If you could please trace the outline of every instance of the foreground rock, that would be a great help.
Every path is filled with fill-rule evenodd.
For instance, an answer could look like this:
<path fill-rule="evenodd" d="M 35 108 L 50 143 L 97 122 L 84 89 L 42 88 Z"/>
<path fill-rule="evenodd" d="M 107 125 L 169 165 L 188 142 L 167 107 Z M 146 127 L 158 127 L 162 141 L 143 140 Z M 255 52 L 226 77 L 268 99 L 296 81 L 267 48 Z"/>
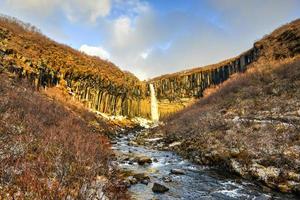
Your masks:
<path fill-rule="evenodd" d="M 152 191 L 156 193 L 164 193 L 168 191 L 169 191 L 169 187 L 168 189 L 167 187 L 163 185 L 158 183 L 154 183 L 153 188 L 152 186 Z"/>

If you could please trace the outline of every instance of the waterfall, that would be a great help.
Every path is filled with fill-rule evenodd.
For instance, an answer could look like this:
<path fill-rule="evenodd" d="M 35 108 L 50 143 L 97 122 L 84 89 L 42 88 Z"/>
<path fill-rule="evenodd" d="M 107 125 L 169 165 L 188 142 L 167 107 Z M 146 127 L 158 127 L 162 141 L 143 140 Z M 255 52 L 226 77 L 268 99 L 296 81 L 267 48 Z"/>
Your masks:
<path fill-rule="evenodd" d="M 159 120 L 158 106 L 155 90 L 153 84 L 149 84 L 150 88 L 151 102 L 151 118 L 153 122 L 158 122 Z"/>

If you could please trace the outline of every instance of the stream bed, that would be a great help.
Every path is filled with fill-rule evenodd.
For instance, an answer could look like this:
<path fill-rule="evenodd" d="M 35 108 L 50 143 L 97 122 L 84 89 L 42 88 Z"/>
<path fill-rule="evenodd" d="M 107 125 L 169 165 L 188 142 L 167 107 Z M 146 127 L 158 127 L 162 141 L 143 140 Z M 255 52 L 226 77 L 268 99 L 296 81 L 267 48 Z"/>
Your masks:
<path fill-rule="evenodd" d="M 213 168 L 196 165 L 184 159 L 172 152 L 155 150 L 142 146 L 138 146 L 132 142 L 138 133 L 139 132 L 120 136 L 114 141 L 113 148 L 118 156 L 117 163 L 120 168 L 125 171 L 130 171 L 136 173 L 148 174 L 150 180 L 148 182 L 132 184 L 129 189 L 132 198 L 138 200 L 146 200 L 157 199 L 161 200 L 178 199 L 209 199 L 249 199 L 253 200 L 282 199 L 300 199 L 293 195 L 291 195 L 278 193 L 267 189 L 263 190 L 263 188 L 251 182 Z M 152 159 L 152 163 L 141 165 L 131 159 L 127 159 L 132 155 L 141 155 Z M 163 193 L 153 193 L 152 188 L 154 183 L 158 183 L 166 186 L 169 190 Z M 170 170 L 179 169 L 184 174 L 172 174 Z M 128 158 L 124 160 L 124 156 Z"/>

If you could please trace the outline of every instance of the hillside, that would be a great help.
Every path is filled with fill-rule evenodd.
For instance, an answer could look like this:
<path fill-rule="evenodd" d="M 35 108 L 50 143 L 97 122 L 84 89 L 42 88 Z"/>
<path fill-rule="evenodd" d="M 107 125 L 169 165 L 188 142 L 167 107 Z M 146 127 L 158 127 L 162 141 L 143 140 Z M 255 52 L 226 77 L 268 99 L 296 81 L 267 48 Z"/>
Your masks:
<path fill-rule="evenodd" d="M 110 199 L 129 199 L 126 187 L 140 183 L 149 188 L 152 180 L 157 180 L 155 167 L 160 165 L 150 164 L 161 161 L 142 155 L 149 150 L 137 147 L 138 144 L 147 145 L 151 143 L 155 148 L 174 151 L 197 164 L 216 166 L 246 178 L 255 180 L 280 191 L 300 193 L 300 28 L 300 19 L 294 21 L 281 27 L 253 44 L 253 47 L 237 56 L 215 64 L 153 78 L 147 82 L 141 82 L 132 74 L 121 70 L 111 62 L 87 55 L 50 39 L 42 34 L 34 27 L 12 18 L 1 16 L 0 21 L 0 183 L 0 198 L 6 196 L 11 199 L 88 199 L 110 197 Z M 123 134 L 125 130 L 135 123 L 131 119 L 137 117 L 151 118 L 150 95 L 157 98 L 158 109 L 162 122 L 155 128 L 134 133 Z M 132 174 L 127 172 L 119 173 L 116 164 L 138 167 L 136 171 L 153 167 L 144 173 Z M 119 121 L 110 121 L 103 118 L 104 114 L 116 116 L 126 116 Z M 151 83 L 155 90 L 148 90 Z M 132 149 L 136 150 L 137 155 L 132 155 Z"/>
<path fill-rule="evenodd" d="M 120 182 L 118 173 L 115 167 L 110 164 L 114 157 L 106 134 L 110 131 L 104 126 L 105 122 L 84 110 L 74 112 L 68 109 L 58 101 L 50 99 L 46 96 L 37 91 L 26 81 L 22 80 L 0 68 L 0 148 L 0 198 L 9 199 L 61 199 L 68 197 L 85 199 L 95 197 L 100 194 L 114 198 L 127 198 L 125 190 Z M 100 125 L 101 129 L 96 127 Z"/>
<path fill-rule="evenodd" d="M 260 55 L 271 60 L 274 59 L 280 59 L 288 57 L 292 57 L 300 52 L 299 45 L 299 33 L 300 19 L 297 20 L 282 26 L 275 30 L 270 34 L 266 35 L 265 37 L 258 41 L 253 44 L 255 48 L 259 49 Z M 164 79 L 173 78 L 180 76 L 184 76 L 194 74 L 198 72 L 201 72 L 210 70 L 215 69 L 230 63 L 240 56 L 236 56 L 238 57 L 231 58 L 212 65 L 197 67 L 182 71 L 170 74 L 165 74 L 154 78 L 150 80 L 150 82 Z M 240 55 L 247 54 L 245 52 Z M 281 48 L 276 48 L 280 45 Z"/>
<path fill-rule="evenodd" d="M 43 63 L 50 68 L 59 72 L 63 75 L 69 72 L 80 75 L 87 74 L 100 76 L 115 83 L 117 85 L 122 85 L 124 84 L 128 87 L 138 83 L 138 79 L 134 75 L 121 71 L 119 68 L 109 61 L 103 60 L 98 57 L 89 56 L 70 47 L 56 42 L 48 38 L 42 34 L 34 27 L 29 24 L 24 23 L 16 19 L 12 18 L 1 17 L 0 20 L 1 33 L 0 34 L 2 51 L 7 50 L 15 54 L 16 58 L 19 58 L 15 64 L 33 70 Z"/>
<path fill-rule="evenodd" d="M 232 75 L 229 79 L 218 85 L 204 90 L 203 97 L 195 104 L 165 119 L 164 124 L 156 128 L 148 135 L 141 135 L 138 140 L 141 144 L 145 142 L 143 137 L 158 138 L 163 138 L 162 142 L 153 146 L 164 149 L 173 150 L 196 163 L 217 166 L 238 174 L 246 178 L 254 179 L 283 192 L 300 192 L 300 113 L 300 55 L 300 20 L 297 20 L 278 29 L 255 44 L 261 55 L 257 60 L 249 65 L 247 72 Z"/>
<path fill-rule="evenodd" d="M 300 20 L 296 20 L 279 28 L 262 39 L 254 43 L 253 47 L 237 56 L 212 65 L 195 68 L 179 72 L 172 74 L 168 74 L 157 77 L 149 81 L 150 83 L 154 84 L 159 102 L 160 114 L 163 118 L 182 109 L 187 106 L 193 103 L 195 99 L 201 98 L 205 89 L 220 84 L 229 78 L 234 74 L 246 71 L 250 64 L 260 59 L 271 60 L 278 60 L 291 57 L 300 53 Z"/>
<path fill-rule="evenodd" d="M 12 72 L 16 73 L 20 76 L 28 79 L 38 87 L 51 87 L 58 84 L 63 85 L 70 94 L 83 103 L 89 108 L 94 110 L 113 115 L 122 115 L 131 117 L 136 116 L 147 116 L 150 112 L 146 100 L 144 103 L 145 95 L 145 86 L 132 74 L 121 70 L 112 63 L 101 59 L 97 57 L 92 57 L 50 39 L 43 35 L 33 26 L 24 23 L 16 19 L 2 16 L 0 19 L 0 52 L 1 64 Z"/>

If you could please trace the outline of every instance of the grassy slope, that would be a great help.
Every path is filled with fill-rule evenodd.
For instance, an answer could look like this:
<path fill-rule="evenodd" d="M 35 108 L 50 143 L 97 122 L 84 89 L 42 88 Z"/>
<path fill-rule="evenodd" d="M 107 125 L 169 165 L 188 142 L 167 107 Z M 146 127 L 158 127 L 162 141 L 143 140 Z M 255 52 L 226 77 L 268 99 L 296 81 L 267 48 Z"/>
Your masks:
<path fill-rule="evenodd" d="M 78 75 L 100 76 L 117 84 L 115 85 L 129 87 L 136 84 L 139 84 L 139 80 L 134 75 L 127 72 L 123 72 L 119 68 L 109 61 L 103 60 L 98 57 L 89 56 L 74 49 L 66 45 L 60 44 L 48 38 L 29 25 L 15 19 L 0 17 L 0 48 L 11 49 L 22 57 L 17 64 L 26 68 L 30 68 L 27 63 L 32 63 L 33 66 L 31 70 L 33 70 L 42 62 L 48 66 L 63 73 L 71 71 Z M 18 60 L 13 57 L 14 62 Z M 1 41 L 5 41 L 2 44 Z"/>
<path fill-rule="evenodd" d="M 26 82 L 18 80 L 4 71 L 0 76 L 0 172 L 0 198 L 4 197 L 8 198 L 7 194 L 22 199 L 26 198 L 31 199 L 60 199 L 64 198 L 68 195 L 79 198 L 84 198 L 84 193 L 78 193 L 83 184 L 87 184 L 88 188 L 96 186 L 92 182 L 96 180 L 101 180 L 106 183 L 105 190 L 107 195 L 116 198 L 126 198 L 126 193 L 119 182 L 114 169 L 110 165 L 110 161 L 113 157 L 108 140 L 104 134 L 108 131 L 106 124 L 87 111 L 77 109 L 75 112 L 68 109 L 56 100 L 52 100 L 38 92 L 34 91 Z"/>
<path fill-rule="evenodd" d="M 255 163 L 267 167 L 272 167 L 279 168 L 282 174 L 271 182 L 262 180 L 271 186 L 275 186 L 283 182 L 290 181 L 300 181 L 299 173 L 295 179 L 287 179 L 287 173 L 291 172 L 298 173 L 300 169 L 300 58 L 282 64 L 276 63 L 262 64 L 256 64 L 247 73 L 238 75 L 225 82 L 219 87 L 205 92 L 210 93 L 196 104 L 172 116 L 166 120 L 165 125 L 156 133 L 164 136 L 167 145 L 176 141 L 183 142 L 178 146 L 172 148 L 184 156 L 202 164 L 209 164 L 225 166 L 237 171 L 236 172 L 246 176 L 256 176 L 254 171 L 248 169 Z M 232 161 L 236 162 L 242 167 L 246 170 L 234 169 Z"/>
<path fill-rule="evenodd" d="M 261 56 L 259 60 L 249 66 L 247 73 L 235 75 L 218 87 L 212 88 L 205 91 L 205 97 L 201 99 L 194 105 L 172 116 L 165 120 L 165 125 L 159 127 L 153 131 L 154 135 L 163 137 L 166 146 L 174 142 L 181 142 L 181 144 L 169 148 L 194 161 L 202 164 L 217 165 L 225 167 L 243 176 L 257 179 L 272 187 L 277 188 L 284 192 L 289 191 L 300 192 L 300 89 L 300 59 L 299 55 L 300 49 L 300 19 L 275 30 L 272 34 L 266 36 L 255 44 L 260 50 Z"/>

